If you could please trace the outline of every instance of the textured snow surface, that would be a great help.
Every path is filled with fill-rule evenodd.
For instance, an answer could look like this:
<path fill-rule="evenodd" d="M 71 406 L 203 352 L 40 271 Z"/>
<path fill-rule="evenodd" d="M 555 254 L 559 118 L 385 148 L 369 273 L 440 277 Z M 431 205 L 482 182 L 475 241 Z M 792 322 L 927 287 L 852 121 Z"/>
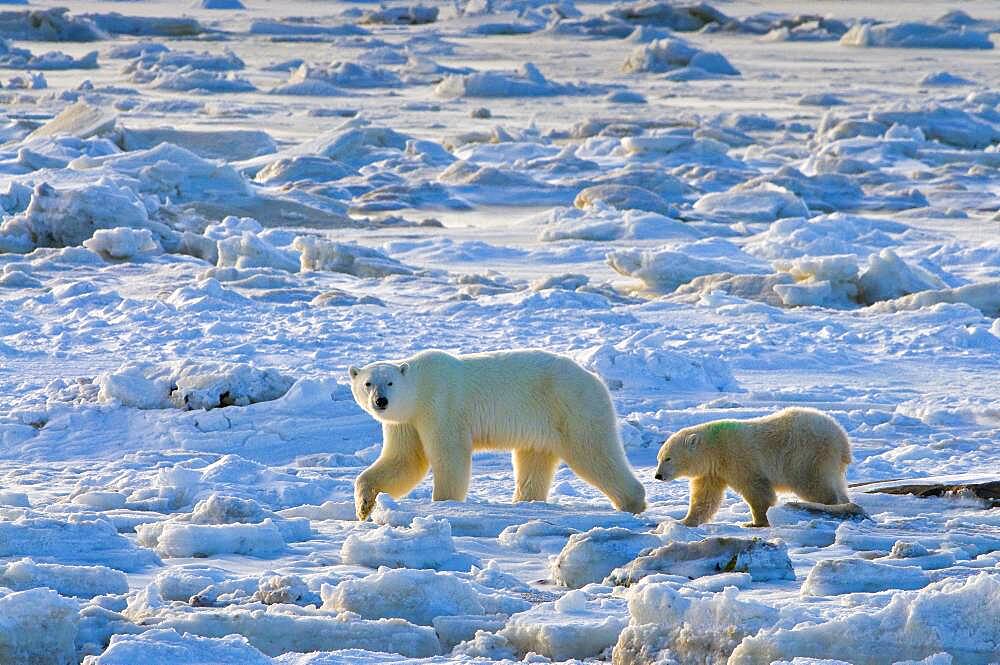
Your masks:
<path fill-rule="evenodd" d="M 603 662 L 619 665 L 982 665 L 1000 663 L 1000 516 L 988 490 L 1000 467 L 1000 7 L 995 2 L 781 1 L 392 0 L 387 2 L 223 0 L 54 1 L 6 2 L 0 14 L 0 527 L 0 665 L 327 665 Z M 459 353 L 534 347 L 566 354 L 608 386 L 627 457 L 645 489 L 648 507 L 640 516 L 616 512 L 602 493 L 561 464 L 546 502 L 511 503 L 516 480 L 509 451 L 476 453 L 466 501 L 433 501 L 433 473 L 402 498 L 379 494 L 369 522 L 355 521 L 354 479 L 382 453 L 382 428 L 355 404 L 346 368 L 433 347 Z M 764 529 L 748 529 L 749 507 L 731 490 L 710 522 L 686 527 L 690 483 L 654 480 L 657 450 L 670 433 L 705 421 L 753 418 L 793 405 L 822 409 L 842 424 L 854 447 L 847 478 L 858 510 L 820 511 L 781 491 Z M 908 485 L 935 496 L 875 493 Z M 978 493 L 945 489 L 975 481 Z"/>

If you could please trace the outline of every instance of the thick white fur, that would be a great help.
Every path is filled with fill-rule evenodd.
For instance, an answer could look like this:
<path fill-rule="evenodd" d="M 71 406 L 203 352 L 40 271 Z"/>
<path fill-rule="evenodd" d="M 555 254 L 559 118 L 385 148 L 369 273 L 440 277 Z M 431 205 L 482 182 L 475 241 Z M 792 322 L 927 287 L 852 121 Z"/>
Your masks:
<path fill-rule="evenodd" d="M 683 521 L 686 525 L 695 526 L 711 518 L 720 506 L 726 487 L 732 487 L 750 505 L 753 522 L 747 526 L 768 526 L 767 511 L 776 501 L 776 491 L 790 491 L 809 502 L 831 505 L 849 503 L 845 472 L 851 461 L 850 443 L 845 432 L 833 418 L 817 410 L 793 407 L 763 417 L 741 421 L 715 421 L 683 429 L 671 436 L 659 450 L 656 477 L 665 481 L 685 476 L 691 479 L 691 494 L 688 514 Z"/>
<path fill-rule="evenodd" d="M 399 497 L 408 493 L 432 468 L 434 476 L 433 500 L 464 500 L 469 485 L 473 450 L 512 450 L 516 488 L 513 501 L 545 501 L 560 459 L 579 476 L 605 493 L 618 509 L 638 513 L 645 509 L 645 492 L 625 458 L 612 401 L 602 381 L 567 357 L 535 350 L 456 355 L 434 350 L 422 352 L 402 362 L 378 362 L 359 369 L 351 367 L 352 390 L 357 403 L 383 425 L 383 447 L 380 457 L 358 477 L 355 485 L 357 517 L 366 520 L 380 491 Z M 389 400 L 382 410 L 376 406 L 379 397 Z"/>

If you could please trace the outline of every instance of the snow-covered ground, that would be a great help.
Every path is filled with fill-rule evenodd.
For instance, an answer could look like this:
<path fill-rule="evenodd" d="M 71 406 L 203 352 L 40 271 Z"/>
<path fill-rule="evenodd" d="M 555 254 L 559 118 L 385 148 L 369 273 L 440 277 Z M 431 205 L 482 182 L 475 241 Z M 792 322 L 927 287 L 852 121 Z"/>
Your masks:
<path fill-rule="evenodd" d="M 983 665 L 1000 659 L 1000 508 L 968 493 L 928 498 L 851 490 L 869 518 L 840 520 L 779 504 L 765 529 L 745 530 L 749 508 L 731 492 L 711 524 L 685 528 L 688 484 L 653 480 L 656 449 L 673 430 L 711 419 L 755 417 L 794 404 L 827 410 L 847 429 L 855 448 L 850 483 L 949 476 L 948 482 L 996 480 L 1000 472 L 1000 8 L 995 2 L 715 2 L 693 8 L 649 0 L 621 3 L 526 0 L 462 0 L 422 4 L 244 0 L 71 2 L 68 14 L 31 0 L 0 11 L 0 396 L 0 664 L 290 664 L 580 660 L 669 664 Z M 509 454 L 477 455 L 467 503 L 432 503 L 430 478 L 403 500 L 381 496 L 369 523 L 354 521 L 353 478 L 379 454 L 380 429 L 351 399 L 346 368 L 433 347 L 462 352 L 533 346 L 568 354 L 601 375 L 611 389 L 630 461 L 646 488 L 650 508 L 639 517 L 615 512 L 599 492 L 560 467 L 548 504 L 514 504 Z"/>

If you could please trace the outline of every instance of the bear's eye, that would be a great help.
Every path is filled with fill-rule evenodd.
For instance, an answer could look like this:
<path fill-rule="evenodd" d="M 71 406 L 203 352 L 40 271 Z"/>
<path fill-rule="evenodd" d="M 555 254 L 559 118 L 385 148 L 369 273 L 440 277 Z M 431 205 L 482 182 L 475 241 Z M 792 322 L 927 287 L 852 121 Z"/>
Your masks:
<path fill-rule="evenodd" d="M 393 382 L 388 382 L 387 384 L 388 386 L 392 386 L 393 384 Z"/>
<path fill-rule="evenodd" d="M 669 456 L 668 458 L 667 458 L 662 461 L 666 462 L 669 462 L 670 460 Z"/>
<path fill-rule="evenodd" d="M 364 387 L 369 388 L 371 387 L 371 383 L 369 382 L 365 382 Z"/>

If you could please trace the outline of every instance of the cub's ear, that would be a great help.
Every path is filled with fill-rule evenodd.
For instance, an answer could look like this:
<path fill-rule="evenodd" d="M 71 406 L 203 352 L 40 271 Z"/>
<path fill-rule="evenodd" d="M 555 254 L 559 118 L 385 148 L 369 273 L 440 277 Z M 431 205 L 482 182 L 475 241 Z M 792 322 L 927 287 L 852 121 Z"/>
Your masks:
<path fill-rule="evenodd" d="M 700 443 L 701 439 L 700 434 L 693 433 L 686 436 L 685 443 L 690 449 L 696 446 Z"/>
<path fill-rule="evenodd" d="M 351 365 L 348 369 L 349 374 L 352 379 L 356 378 L 360 371 L 359 368 L 355 367 L 356 366 Z"/>
<path fill-rule="evenodd" d="M 410 367 L 409 363 L 405 362 L 404 362 L 400 364 L 398 368 L 401 375 L 405 375 L 410 368 Z"/>

